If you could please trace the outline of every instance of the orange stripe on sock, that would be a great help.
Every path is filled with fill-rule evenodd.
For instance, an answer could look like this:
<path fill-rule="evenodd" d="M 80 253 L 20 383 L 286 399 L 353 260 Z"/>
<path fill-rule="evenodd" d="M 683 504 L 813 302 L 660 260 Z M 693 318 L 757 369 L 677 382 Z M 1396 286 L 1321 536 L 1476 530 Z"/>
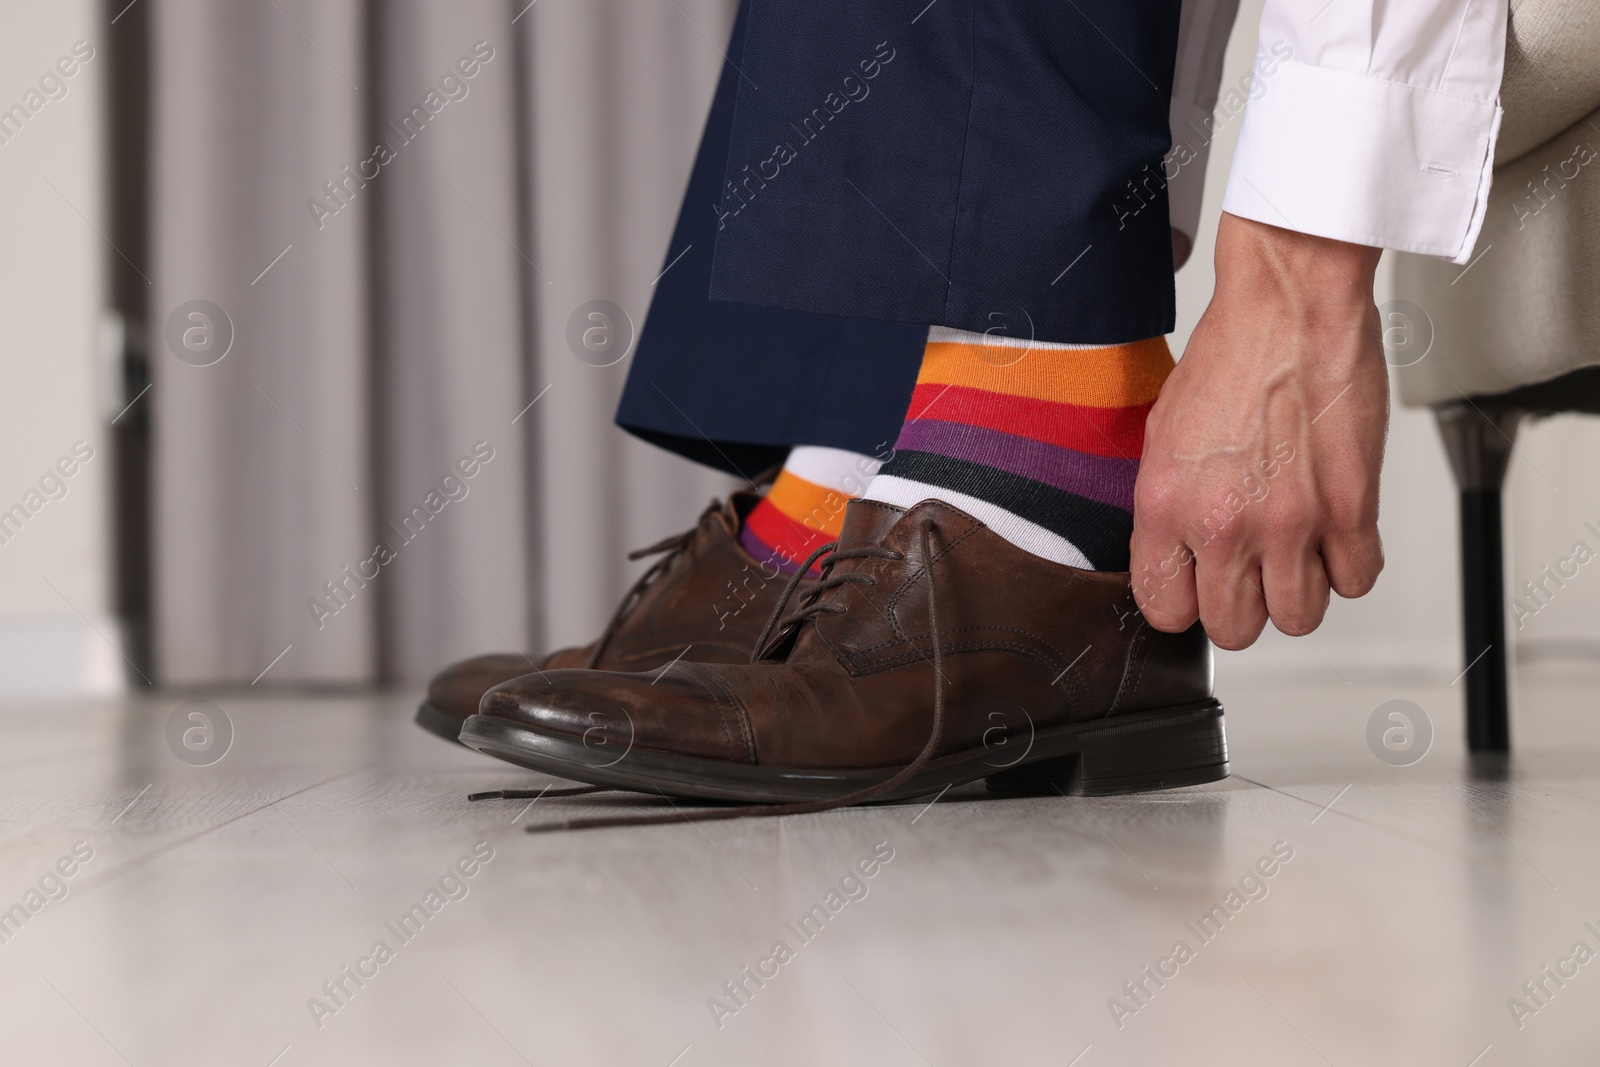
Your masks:
<path fill-rule="evenodd" d="M 1175 364 L 1163 336 L 1137 342 L 1091 349 L 1049 350 L 948 342 L 928 343 L 917 381 L 919 385 L 951 385 L 1022 398 L 1101 408 L 1115 408 L 1152 403 Z M 923 417 L 914 405 L 911 418 Z"/>
<path fill-rule="evenodd" d="M 845 509 L 850 498 L 844 494 L 817 484 L 785 470 L 780 473 L 764 500 L 797 524 L 830 539 L 842 530 Z"/>

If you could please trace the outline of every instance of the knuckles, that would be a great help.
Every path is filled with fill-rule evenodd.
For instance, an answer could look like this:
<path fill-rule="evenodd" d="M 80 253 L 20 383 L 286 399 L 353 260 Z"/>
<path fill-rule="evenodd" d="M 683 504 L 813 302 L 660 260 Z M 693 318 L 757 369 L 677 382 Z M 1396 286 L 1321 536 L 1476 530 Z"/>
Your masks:
<path fill-rule="evenodd" d="M 1134 502 L 1135 515 L 1162 523 L 1180 517 L 1186 502 L 1183 486 L 1179 480 L 1171 476 L 1148 469 L 1141 469 L 1135 483 Z"/>

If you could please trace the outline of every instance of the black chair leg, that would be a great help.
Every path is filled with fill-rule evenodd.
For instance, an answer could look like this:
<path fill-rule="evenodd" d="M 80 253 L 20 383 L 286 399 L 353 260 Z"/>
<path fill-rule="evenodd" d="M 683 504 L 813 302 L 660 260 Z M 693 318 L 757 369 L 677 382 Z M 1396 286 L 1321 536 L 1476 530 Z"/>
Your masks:
<path fill-rule="evenodd" d="M 1471 752 L 1509 752 L 1508 684 L 1505 627 L 1501 493 L 1500 489 L 1463 490 L 1460 495 L 1461 554 L 1464 621 L 1464 641 L 1467 737 Z"/>
<path fill-rule="evenodd" d="M 1502 409 L 1483 410 L 1470 404 L 1450 404 L 1434 411 L 1460 491 L 1461 559 L 1467 738 L 1473 753 L 1506 753 L 1510 747 L 1501 488 L 1522 412 Z"/>

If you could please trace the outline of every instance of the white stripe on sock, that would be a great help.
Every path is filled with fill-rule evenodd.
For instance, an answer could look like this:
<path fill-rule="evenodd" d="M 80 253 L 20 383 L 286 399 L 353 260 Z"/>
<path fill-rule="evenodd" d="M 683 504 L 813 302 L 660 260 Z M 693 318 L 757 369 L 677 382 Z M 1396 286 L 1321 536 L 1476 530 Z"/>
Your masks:
<path fill-rule="evenodd" d="M 989 502 L 963 493 L 892 475 L 881 474 L 873 479 L 865 495 L 865 499 L 879 501 L 910 509 L 925 499 L 937 499 L 968 513 L 1007 541 L 1029 553 L 1057 563 L 1088 570 L 1095 568 L 1082 551 L 1065 538 Z"/>
<path fill-rule="evenodd" d="M 1112 344 L 1086 344 L 1039 341 L 1021 337 L 965 331 L 937 325 L 929 327 L 927 343 L 952 343 L 986 345 L 993 347 L 1018 347 L 1044 351 L 1059 351 L 1094 349 L 1116 347 Z"/>
<path fill-rule="evenodd" d="M 813 484 L 853 497 L 860 495 L 882 465 L 882 461 L 866 455 L 831 447 L 799 445 L 792 448 L 784 463 L 785 470 Z"/>

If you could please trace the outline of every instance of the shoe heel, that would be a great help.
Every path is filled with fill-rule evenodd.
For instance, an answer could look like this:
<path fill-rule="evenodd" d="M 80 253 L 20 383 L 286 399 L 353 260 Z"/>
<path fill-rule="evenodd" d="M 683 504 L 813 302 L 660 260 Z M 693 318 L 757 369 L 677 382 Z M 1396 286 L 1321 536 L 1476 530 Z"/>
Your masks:
<path fill-rule="evenodd" d="M 1036 761 L 986 777 L 986 786 L 991 793 L 1015 795 L 1055 794 L 1095 796 L 1162 789 L 1218 781 L 1229 775 L 1222 707 L 1213 700 L 1203 705 L 1164 712 L 1137 713 L 1079 734 L 1080 752 Z"/>

